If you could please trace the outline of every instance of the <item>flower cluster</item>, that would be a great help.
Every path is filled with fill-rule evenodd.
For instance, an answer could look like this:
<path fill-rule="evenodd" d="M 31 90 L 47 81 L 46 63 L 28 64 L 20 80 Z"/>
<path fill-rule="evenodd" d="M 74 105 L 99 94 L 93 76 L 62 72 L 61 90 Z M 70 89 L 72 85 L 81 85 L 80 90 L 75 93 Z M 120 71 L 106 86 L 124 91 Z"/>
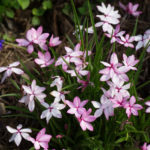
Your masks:
<path fill-rule="evenodd" d="M 124 54 L 123 55 L 123 64 L 119 63 L 118 60 L 116 53 L 113 53 L 111 56 L 110 60 L 110 64 L 102 61 L 101 63 L 107 67 L 99 71 L 100 74 L 102 74 L 102 77 L 99 79 L 102 81 L 107 81 L 107 83 L 109 86 L 109 90 L 107 90 L 107 91 L 103 89 L 104 94 L 102 95 L 101 99 L 101 103 L 94 101 L 92 103 L 95 108 L 97 108 L 97 112 L 96 110 L 95 115 L 97 117 L 101 116 L 103 111 L 106 117 L 106 119 L 109 119 L 109 116 L 113 116 L 114 114 L 114 108 L 121 107 L 125 108 L 126 109 L 126 113 L 129 119 L 131 115 L 132 114 L 136 116 L 138 115 L 138 114 L 137 110 L 141 110 L 143 108 L 141 105 L 137 104 L 135 104 L 136 100 L 134 96 L 132 96 L 130 97 L 128 90 L 130 87 L 130 83 L 124 85 L 124 83 L 129 81 L 129 79 L 126 73 L 131 70 L 136 70 L 136 68 L 134 67 L 138 62 L 138 60 L 136 60 L 134 55 L 132 55 L 128 57 Z M 113 81 L 108 81 L 111 79 Z M 130 98 L 130 99 L 128 102 L 127 100 Z"/>
<path fill-rule="evenodd" d="M 88 101 L 89 100 L 85 100 L 81 102 L 80 98 L 77 96 L 76 96 L 73 101 L 73 102 L 68 101 L 70 100 L 66 100 L 66 104 L 71 108 L 67 111 L 67 113 L 72 114 L 76 115 L 75 116 L 78 120 L 83 131 L 85 131 L 87 129 L 91 131 L 93 131 L 93 126 L 89 123 L 95 121 L 96 117 L 95 117 L 89 114 L 93 111 L 92 110 L 90 107 L 87 111 L 84 107 Z"/>
<path fill-rule="evenodd" d="M 88 63 L 87 61 L 86 63 L 86 52 L 89 55 L 91 55 L 91 51 L 85 52 L 87 51 L 83 51 L 79 50 L 81 49 L 81 43 L 79 43 L 75 46 L 74 50 L 68 47 L 65 47 L 66 53 L 66 55 L 58 58 L 58 59 L 55 64 L 55 66 L 62 65 L 63 70 L 68 73 L 71 74 L 72 77 L 74 77 L 74 76 L 78 78 L 77 73 L 80 76 L 84 76 L 88 75 L 89 71 L 84 69 L 87 67 Z M 69 70 L 69 68 L 72 63 L 74 68 L 75 69 Z"/>
<path fill-rule="evenodd" d="M 104 113 L 106 120 L 115 115 L 115 109 L 120 108 L 127 114 L 127 120 L 131 119 L 131 115 L 138 116 L 138 111 L 144 108 L 143 107 L 138 100 L 138 96 L 130 92 L 130 90 L 133 84 L 130 79 L 129 72 L 137 70 L 136 65 L 138 64 L 139 60 L 135 58 L 135 55 L 129 55 L 123 54 L 122 63 L 115 52 L 113 52 L 110 57 L 110 62 L 106 62 L 102 59 L 99 59 L 102 66 L 98 66 L 89 61 L 89 56 L 92 60 L 95 55 L 94 53 L 91 58 L 92 51 L 83 49 L 84 46 L 80 42 L 76 44 L 74 48 L 71 48 L 67 46 L 64 47 L 66 54 L 57 58 L 54 54 L 53 47 L 57 46 L 62 43 L 58 37 L 54 37 L 52 34 L 47 45 L 47 38 L 49 37 L 49 33 L 43 33 L 43 29 L 41 25 L 38 29 L 30 28 L 26 34 L 26 39 L 16 39 L 18 45 L 27 47 L 27 53 L 33 53 L 35 44 L 39 46 L 37 52 L 35 50 L 34 60 L 44 75 L 45 72 L 44 80 L 48 81 L 42 81 L 32 78 L 27 80 L 27 85 L 21 85 L 22 93 L 23 97 L 18 101 L 28 106 L 29 113 L 34 113 L 38 110 L 38 115 L 39 119 L 46 119 L 46 123 L 49 125 L 53 121 L 52 117 L 59 119 L 65 117 L 64 113 L 74 115 L 82 130 L 85 131 L 87 130 L 92 131 L 94 130 L 92 123 Z M 115 8 L 109 4 L 106 6 L 103 2 L 102 5 L 96 7 L 101 14 L 96 16 L 101 20 L 95 24 L 95 27 L 101 27 L 107 37 L 111 39 L 111 43 L 116 42 L 125 46 L 126 47 L 134 48 L 134 41 L 138 42 L 136 49 L 137 50 L 143 47 L 148 47 L 147 51 L 150 52 L 150 46 L 149 42 L 150 38 L 150 30 L 147 30 L 144 35 L 130 36 L 129 34 L 125 34 L 125 31 L 121 31 L 121 16 Z M 46 134 L 46 128 L 41 129 L 35 138 L 31 137 L 30 134 L 32 130 L 28 128 L 23 129 L 21 124 L 19 124 L 16 129 L 9 126 L 5 126 L 9 132 L 13 134 L 9 141 L 14 141 L 18 147 L 22 140 L 22 138 L 33 143 L 35 149 L 38 150 L 41 148 L 48 150 L 50 141 L 53 135 Z M 3 83 L 7 77 L 10 77 L 12 73 L 21 75 L 25 72 L 16 67 L 21 63 L 17 62 L 12 63 L 5 67 L 0 67 L 0 72 L 5 71 L 4 76 L 2 78 L 1 83 Z M 131 2 L 126 6 L 119 2 L 120 7 L 127 13 L 136 17 L 140 15 L 142 11 L 137 11 L 138 4 L 133 5 Z M 80 29 L 89 33 L 94 33 L 93 27 L 84 28 L 81 24 Z M 81 95 L 84 100 L 81 100 L 79 96 L 71 89 L 75 84 L 74 90 L 81 89 Z M 66 136 L 61 133 L 53 133 L 55 138 L 60 140 L 62 138 Z M 148 107 L 145 112 L 150 114 L 150 101 L 144 102 Z M 149 150 L 150 146 L 144 143 L 141 150 Z M 98 81 L 94 81 L 96 77 L 91 76 L 94 74 L 100 74 L 100 82 L 98 77 Z M 97 87 L 97 82 L 106 83 L 105 86 L 101 86 Z M 90 95 L 87 99 L 86 90 L 93 96 L 91 101 Z M 50 70 L 44 67 L 50 68 L 53 71 L 55 67 L 57 71 L 50 72 Z M 91 91 L 85 88 L 91 84 Z M 58 66 L 62 67 L 61 72 L 58 71 L 59 67 Z M 91 105 L 95 108 L 93 114 Z M 98 90 L 93 95 L 92 91 Z M 105 68 L 101 68 L 104 64 Z M 67 106 L 70 109 L 66 110 Z M 74 34 L 80 30 L 78 29 Z M 100 68 L 100 70 L 96 68 L 96 67 Z M 40 106 L 40 109 L 37 108 Z"/>
<path fill-rule="evenodd" d="M 33 138 L 28 134 L 32 132 L 32 130 L 28 128 L 22 129 L 22 124 L 19 124 L 17 127 L 17 129 L 15 129 L 9 126 L 6 126 L 7 130 L 11 133 L 13 134 L 9 141 L 10 142 L 14 141 L 15 142 L 17 146 L 19 146 L 22 140 L 23 137 L 24 139 L 33 143 L 36 150 L 39 150 L 40 148 L 41 147 L 45 149 L 43 150 L 48 150 L 48 144 L 50 140 L 52 137 L 51 135 L 45 134 L 46 130 L 44 127 L 37 135 L 35 140 L 34 138 Z"/>
<path fill-rule="evenodd" d="M 18 42 L 19 46 L 23 46 L 27 47 L 27 49 L 28 53 L 32 53 L 34 50 L 34 44 L 40 45 L 38 46 L 44 50 L 48 50 L 48 46 L 46 45 L 46 41 L 49 35 L 49 33 L 43 33 L 42 35 L 43 29 L 43 28 L 41 25 L 37 30 L 33 28 L 32 28 L 29 30 L 28 31 L 26 34 L 26 39 L 16 39 L 16 42 Z M 59 45 L 61 42 L 60 40 L 59 42 L 59 37 L 54 38 L 53 35 L 52 35 L 49 42 L 49 46 L 52 47 Z"/>

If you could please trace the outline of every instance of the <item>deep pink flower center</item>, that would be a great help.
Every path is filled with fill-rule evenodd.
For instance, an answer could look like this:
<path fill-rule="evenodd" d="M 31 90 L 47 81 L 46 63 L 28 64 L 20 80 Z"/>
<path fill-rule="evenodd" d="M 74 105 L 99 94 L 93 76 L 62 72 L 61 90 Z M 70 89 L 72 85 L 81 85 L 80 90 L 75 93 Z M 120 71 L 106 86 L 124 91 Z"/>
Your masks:
<path fill-rule="evenodd" d="M 20 133 L 21 135 L 20 129 L 17 129 L 18 133 Z"/>
<path fill-rule="evenodd" d="M 50 112 L 52 111 L 53 107 L 50 107 L 48 108 Z"/>
<path fill-rule="evenodd" d="M 117 87 L 116 88 L 119 93 L 121 89 L 122 88 Z"/>

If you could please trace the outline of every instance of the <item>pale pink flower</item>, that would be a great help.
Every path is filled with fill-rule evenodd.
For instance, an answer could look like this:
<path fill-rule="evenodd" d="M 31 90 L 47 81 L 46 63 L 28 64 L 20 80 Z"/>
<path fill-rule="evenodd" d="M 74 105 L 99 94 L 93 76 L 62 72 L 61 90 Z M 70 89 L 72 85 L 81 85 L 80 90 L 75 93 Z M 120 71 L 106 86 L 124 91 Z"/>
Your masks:
<path fill-rule="evenodd" d="M 27 140 L 29 136 L 29 132 L 30 133 L 33 131 L 31 129 L 27 128 L 22 129 L 22 124 L 19 124 L 17 127 L 17 129 L 15 129 L 9 126 L 6 126 L 7 130 L 11 133 L 13 134 L 11 138 L 9 139 L 9 143 L 10 142 L 14 141 L 15 142 L 17 146 L 19 146 L 22 140 L 22 137 Z"/>
<path fill-rule="evenodd" d="M 119 13 L 118 15 L 118 10 L 115 11 L 113 5 L 112 7 L 109 3 L 108 5 L 107 8 L 103 2 L 101 6 L 97 6 L 98 11 L 99 11 L 105 15 L 97 15 L 96 17 L 100 18 L 101 21 L 95 24 L 96 27 L 98 27 L 102 26 L 104 32 L 112 33 L 113 28 L 112 24 L 114 25 L 119 24 L 120 21 L 119 20 L 120 16 L 121 17 Z"/>
<path fill-rule="evenodd" d="M 124 86 L 124 81 L 119 79 L 120 78 L 114 78 L 115 80 L 112 79 L 113 82 L 109 81 L 107 81 L 107 83 L 110 87 L 111 92 L 112 94 L 110 95 L 115 96 L 119 95 L 123 97 L 127 97 L 128 96 L 129 98 L 130 95 L 128 91 L 129 88 L 130 90 L 130 83 L 129 83 L 125 85 Z"/>
<path fill-rule="evenodd" d="M 43 29 L 41 25 L 37 30 L 33 28 L 31 28 L 31 29 L 27 31 L 26 35 L 26 39 L 16 39 L 16 42 L 18 42 L 19 46 L 23 46 L 27 47 L 27 49 L 28 53 L 32 53 L 34 50 L 33 44 L 38 44 L 42 49 L 47 50 L 48 48 L 46 44 L 46 40 L 49 35 L 48 33 L 44 33 L 42 34 Z"/>
<path fill-rule="evenodd" d="M 48 144 L 50 140 L 52 137 L 51 135 L 45 134 L 46 130 L 44 127 L 41 131 L 40 129 L 40 132 L 37 134 L 36 139 L 35 139 L 31 137 L 28 138 L 28 140 L 32 142 L 34 144 L 34 148 L 37 150 L 41 150 L 40 149 L 41 146 L 44 150 L 48 150 L 48 146 L 49 148 Z"/>
<path fill-rule="evenodd" d="M 81 116 L 81 115 L 85 110 L 84 105 L 86 105 L 88 101 L 89 100 L 80 101 L 80 98 L 77 96 L 76 96 L 73 101 L 74 102 L 70 102 L 69 100 L 64 101 L 66 102 L 66 104 L 71 108 L 66 112 L 70 114 L 75 114 L 75 115 L 77 118 Z"/>
<path fill-rule="evenodd" d="M 76 67 L 75 70 L 69 70 L 65 71 L 68 73 L 73 77 L 77 77 L 77 73 L 76 75 L 77 72 L 80 76 L 85 76 L 89 74 L 89 71 L 87 70 L 83 70 L 82 66 L 78 66 L 80 67 Z M 75 71 L 76 71 L 76 72 L 75 73 Z"/>
<path fill-rule="evenodd" d="M 101 61 L 101 62 L 105 67 L 106 65 L 106 68 L 99 71 L 100 74 L 103 74 L 101 78 L 99 79 L 102 81 L 106 81 L 110 79 L 111 78 L 116 77 L 114 75 L 119 73 L 117 69 L 117 67 L 121 65 L 118 61 L 118 59 L 116 53 L 113 53 L 111 56 L 110 60 L 110 64 L 106 62 Z"/>
<path fill-rule="evenodd" d="M 59 40 L 59 37 L 55 37 L 54 39 L 53 35 L 53 33 L 49 41 L 49 46 L 52 47 L 58 46 L 58 45 L 62 43 L 63 42 Z"/>
<path fill-rule="evenodd" d="M 62 57 L 59 57 L 55 64 L 55 66 L 62 65 L 63 70 L 66 71 L 68 67 L 69 66 L 65 63 L 67 62 L 68 64 L 73 63 L 77 64 L 75 65 L 82 64 L 82 60 L 80 58 L 81 55 L 83 55 L 83 51 L 80 51 L 81 43 L 79 43 L 75 46 L 74 50 L 68 47 L 65 47 L 66 53 L 65 57 L 64 55 L 63 57 L 65 60 L 65 62 L 62 58 Z"/>
<path fill-rule="evenodd" d="M 132 70 L 137 70 L 136 66 L 135 68 L 134 66 L 140 61 L 135 59 L 135 55 L 132 55 L 128 57 L 127 58 L 126 54 L 123 54 L 123 64 L 126 66 L 123 66 L 125 70 L 126 68 L 127 71 Z"/>
<path fill-rule="evenodd" d="M 125 47 L 129 47 L 134 48 L 134 45 L 131 43 L 134 41 L 134 37 L 132 35 L 130 38 L 129 34 L 126 34 L 124 38 L 124 36 L 121 36 L 121 39 L 119 43 L 125 46 Z"/>
<path fill-rule="evenodd" d="M 60 110 L 64 109 L 65 107 L 65 105 L 64 104 L 60 104 L 60 103 L 56 101 L 55 103 L 55 101 L 51 104 L 50 105 L 44 102 L 45 103 L 40 103 L 47 109 L 43 111 L 41 115 L 41 119 L 46 118 L 47 124 L 53 115 L 55 117 L 58 118 L 62 118 L 62 115 Z"/>
<path fill-rule="evenodd" d="M 41 87 L 36 85 L 36 80 L 33 80 L 31 86 L 28 86 L 22 85 L 23 90 L 24 88 L 24 93 L 27 95 L 23 97 L 19 100 L 19 102 L 24 103 L 27 105 L 28 105 L 29 110 L 32 112 L 34 110 L 35 106 L 34 98 L 37 98 L 35 99 L 39 100 L 40 103 L 44 102 L 44 98 L 46 97 L 46 94 L 42 93 L 45 89 L 45 87 Z"/>
<path fill-rule="evenodd" d="M 95 121 L 96 119 L 96 117 L 92 115 L 89 114 L 93 111 L 92 110 L 90 107 L 87 111 L 85 110 L 82 114 L 80 118 L 78 118 L 78 120 L 80 123 L 80 125 L 83 131 L 87 130 L 87 129 L 91 131 L 93 131 L 93 125 L 92 127 L 91 122 Z"/>
<path fill-rule="evenodd" d="M 47 51 L 44 55 L 42 52 L 38 51 L 38 57 L 40 57 L 35 59 L 35 63 L 39 64 L 41 68 L 46 67 L 50 65 L 54 62 L 54 59 L 51 59 L 51 56 L 49 52 Z"/>
<path fill-rule="evenodd" d="M 22 69 L 16 68 L 20 63 L 17 61 L 18 62 L 14 62 L 10 64 L 9 65 L 9 66 L 4 67 L 0 67 L 0 72 L 6 71 L 5 72 L 3 78 L 1 79 L 1 83 L 3 83 L 7 77 L 10 77 L 12 73 L 18 74 L 19 75 L 24 74 L 24 71 L 20 70 Z"/>
<path fill-rule="evenodd" d="M 96 101 L 92 101 L 93 106 L 97 109 L 94 115 L 96 118 L 101 116 L 103 112 L 104 112 L 106 119 L 109 120 L 109 116 L 114 116 L 114 108 L 112 107 L 113 105 L 112 101 L 108 99 L 105 95 L 102 95 L 101 99 L 100 100 L 101 103 L 100 103 Z"/>
<path fill-rule="evenodd" d="M 146 110 L 146 113 L 150 113 L 150 105 L 150 101 L 146 101 L 148 102 L 145 102 L 145 105 L 149 106 Z"/>
<path fill-rule="evenodd" d="M 120 37 L 124 35 L 123 34 L 126 32 L 124 31 L 120 31 L 120 24 L 118 24 L 115 29 L 116 30 L 113 29 L 111 33 L 105 33 L 106 36 L 110 38 L 111 38 L 111 43 L 118 42 L 120 41 Z"/>
<path fill-rule="evenodd" d="M 129 101 L 130 102 L 127 102 L 124 106 L 125 110 L 126 108 L 126 113 L 129 119 L 131 117 L 131 113 L 132 114 L 136 116 L 138 116 L 138 110 L 144 109 L 143 108 L 141 105 L 137 104 L 135 104 L 136 100 L 134 96 L 132 96 Z"/>
<path fill-rule="evenodd" d="M 66 54 L 65 56 L 59 57 L 55 63 L 55 66 L 59 66 L 59 65 L 62 65 L 62 68 L 65 71 L 68 69 L 68 65 L 66 64 L 66 62 L 69 64 L 70 64 L 70 57 L 68 57 Z M 64 57 L 65 61 L 63 60 Z M 67 61 L 65 62 L 65 61 Z M 63 57 L 63 58 L 62 58 Z"/>
<path fill-rule="evenodd" d="M 120 2 L 119 1 L 119 6 L 129 14 L 135 16 L 135 17 L 139 16 L 142 12 L 141 11 L 137 11 L 137 9 L 139 6 L 139 4 L 135 4 L 134 6 L 131 2 L 127 3 L 129 4 L 125 6 L 125 5 Z"/>
<path fill-rule="evenodd" d="M 74 50 L 68 47 L 65 47 L 66 53 L 66 55 L 58 58 L 58 59 L 55 64 L 55 66 L 62 65 L 63 70 L 66 72 L 70 73 L 72 77 L 73 76 L 76 76 L 76 74 L 74 70 L 67 70 L 69 66 L 68 65 L 68 64 L 73 65 L 71 64 L 72 62 L 74 66 L 75 65 L 76 72 L 78 72 L 78 74 L 83 75 L 87 75 L 88 73 L 88 71 L 84 70 L 83 69 L 87 67 L 88 63 L 87 61 L 86 63 L 86 51 L 82 51 L 80 50 L 81 44 L 82 43 L 78 43 L 74 48 Z M 91 51 L 89 51 L 88 50 L 87 55 L 91 55 Z"/>
<path fill-rule="evenodd" d="M 148 145 L 147 145 L 146 141 L 143 146 L 142 145 L 141 150 L 150 150 L 150 144 Z"/>

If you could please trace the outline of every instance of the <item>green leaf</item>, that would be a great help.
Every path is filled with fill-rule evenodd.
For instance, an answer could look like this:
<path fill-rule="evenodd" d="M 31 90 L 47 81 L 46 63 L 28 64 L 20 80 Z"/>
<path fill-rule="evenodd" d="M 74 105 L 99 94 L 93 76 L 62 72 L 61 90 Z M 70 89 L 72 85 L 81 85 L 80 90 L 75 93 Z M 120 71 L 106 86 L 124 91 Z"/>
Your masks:
<path fill-rule="evenodd" d="M 65 15 L 70 16 L 71 6 L 67 3 L 64 4 L 64 9 L 63 7 L 62 11 Z"/>
<path fill-rule="evenodd" d="M 32 14 L 36 16 L 42 16 L 44 14 L 45 10 L 41 8 L 33 8 L 32 10 Z"/>
<path fill-rule="evenodd" d="M 5 7 L 2 5 L 0 5 L 0 15 L 2 15 L 5 11 Z"/>
<path fill-rule="evenodd" d="M 39 17 L 35 16 L 33 17 L 32 18 L 32 25 L 34 26 L 38 26 L 40 24 L 40 20 Z"/>
<path fill-rule="evenodd" d="M 121 143 L 125 141 L 126 141 L 126 137 L 121 137 L 123 138 L 119 138 L 115 143 Z"/>
<path fill-rule="evenodd" d="M 31 113 L 28 109 L 15 106 L 5 106 L 6 109 L 10 109 L 22 112 L 27 113 Z"/>
<path fill-rule="evenodd" d="M 26 9 L 29 5 L 30 4 L 30 0 L 18 0 L 18 2 L 22 9 Z"/>
<path fill-rule="evenodd" d="M 4 118 L 13 117 L 18 117 L 29 118 L 34 119 L 36 118 L 30 115 L 22 114 L 9 114 L 11 115 L 6 115 L 0 116 Z"/>
<path fill-rule="evenodd" d="M 44 10 L 51 9 L 52 7 L 52 1 L 50 0 L 45 0 L 44 2 L 43 0 L 42 7 Z"/>
<path fill-rule="evenodd" d="M 14 96 L 15 97 L 19 97 L 20 95 L 15 93 L 12 93 L 8 94 L 0 95 L 0 98 L 5 97 L 9 97 Z"/>
<path fill-rule="evenodd" d="M 28 150 L 35 150 L 34 147 L 32 147 Z"/>
<path fill-rule="evenodd" d="M 14 18 L 14 14 L 15 15 L 13 10 L 11 9 L 7 9 L 5 12 L 7 17 L 12 18 Z"/>
<path fill-rule="evenodd" d="M 12 84 L 13 84 L 16 89 L 20 90 L 20 88 L 18 84 L 17 84 L 15 80 L 11 79 Z"/>

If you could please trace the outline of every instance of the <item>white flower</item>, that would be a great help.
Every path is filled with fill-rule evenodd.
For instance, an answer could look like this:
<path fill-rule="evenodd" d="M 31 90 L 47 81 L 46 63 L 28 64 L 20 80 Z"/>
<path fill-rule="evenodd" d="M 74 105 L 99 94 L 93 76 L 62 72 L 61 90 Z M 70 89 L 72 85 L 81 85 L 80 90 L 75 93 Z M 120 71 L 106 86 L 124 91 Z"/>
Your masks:
<path fill-rule="evenodd" d="M 108 121 L 109 117 L 109 116 L 113 116 L 114 114 L 114 110 L 112 101 L 108 99 L 105 95 L 102 95 L 100 102 L 101 100 L 101 103 L 100 103 L 96 101 L 92 101 L 93 106 L 96 108 L 97 108 L 97 109 L 94 115 L 96 118 L 101 116 L 104 110 L 104 112 L 105 116 Z"/>
<path fill-rule="evenodd" d="M 61 100 L 65 103 L 65 94 L 67 94 L 71 92 L 69 91 L 57 91 L 55 90 L 50 93 L 50 94 L 56 98 L 54 100 L 58 102 Z"/>
<path fill-rule="evenodd" d="M 100 18 L 101 21 L 95 24 L 96 27 L 98 27 L 102 26 L 104 32 L 112 33 L 113 28 L 112 24 L 114 25 L 119 24 L 120 21 L 119 20 L 120 16 L 121 17 L 119 13 L 118 15 L 118 10 L 115 11 L 113 6 L 110 5 L 110 4 L 106 7 L 104 3 L 102 3 L 102 6 L 97 6 L 98 11 L 99 11 L 105 15 L 97 15 L 96 17 Z"/>
<path fill-rule="evenodd" d="M 52 116 L 53 116 L 57 118 L 62 118 L 62 115 L 60 110 L 64 109 L 65 107 L 65 105 L 63 104 L 58 103 L 60 102 L 54 101 L 53 103 L 49 105 L 50 104 L 44 103 L 42 103 L 43 106 L 47 108 L 47 109 L 43 111 L 41 115 L 41 119 L 46 118 L 47 123 L 48 123 Z"/>
<path fill-rule="evenodd" d="M 58 91 L 61 91 L 63 83 L 63 81 L 62 77 L 58 76 L 54 76 L 56 77 L 52 77 L 56 79 L 50 84 L 50 87 L 52 87 L 56 86 Z"/>
<path fill-rule="evenodd" d="M 94 32 L 93 27 L 91 26 L 87 28 L 86 28 L 82 25 L 79 26 L 79 27 L 81 31 L 83 30 L 88 33 L 91 34 L 95 33 Z M 73 35 L 77 34 L 75 33 L 79 33 L 78 25 L 77 28 L 75 32 L 73 32 Z"/>
<path fill-rule="evenodd" d="M 136 39 L 134 40 L 138 42 L 136 46 L 136 50 L 139 50 L 140 48 L 148 46 L 147 51 L 148 52 L 150 52 L 150 41 L 149 43 L 150 39 L 150 29 L 149 29 L 145 31 L 144 35 L 138 35 L 134 37 Z"/>
<path fill-rule="evenodd" d="M 13 72 L 19 75 L 23 74 L 24 72 L 20 69 L 15 67 L 17 66 L 21 63 L 17 62 L 19 61 L 12 63 L 8 66 L 6 67 L 0 67 L 0 72 L 1 72 L 5 71 L 4 75 L 1 81 L 2 84 L 6 78 L 11 76 L 11 75 Z"/>
<path fill-rule="evenodd" d="M 46 97 L 46 94 L 42 93 L 45 89 L 45 87 L 41 87 L 36 85 L 36 80 L 33 80 L 31 86 L 27 86 L 23 85 L 22 88 L 24 89 L 24 93 L 28 94 L 20 99 L 22 100 L 19 100 L 19 102 L 24 103 L 27 105 L 28 105 L 29 110 L 32 112 L 34 110 L 35 106 L 34 98 L 38 98 L 36 99 L 40 101 L 38 102 L 43 102 L 45 97 Z"/>
<path fill-rule="evenodd" d="M 14 141 L 18 147 L 20 145 L 22 138 L 22 137 L 27 140 L 29 136 L 29 134 L 27 134 L 32 132 L 32 130 L 28 128 L 22 129 L 22 124 L 19 124 L 17 127 L 17 129 L 15 129 L 9 126 L 6 126 L 7 130 L 11 133 L 13 134 L 11 138 L 9 139 L 9 143 L 10 142 Z"/>

